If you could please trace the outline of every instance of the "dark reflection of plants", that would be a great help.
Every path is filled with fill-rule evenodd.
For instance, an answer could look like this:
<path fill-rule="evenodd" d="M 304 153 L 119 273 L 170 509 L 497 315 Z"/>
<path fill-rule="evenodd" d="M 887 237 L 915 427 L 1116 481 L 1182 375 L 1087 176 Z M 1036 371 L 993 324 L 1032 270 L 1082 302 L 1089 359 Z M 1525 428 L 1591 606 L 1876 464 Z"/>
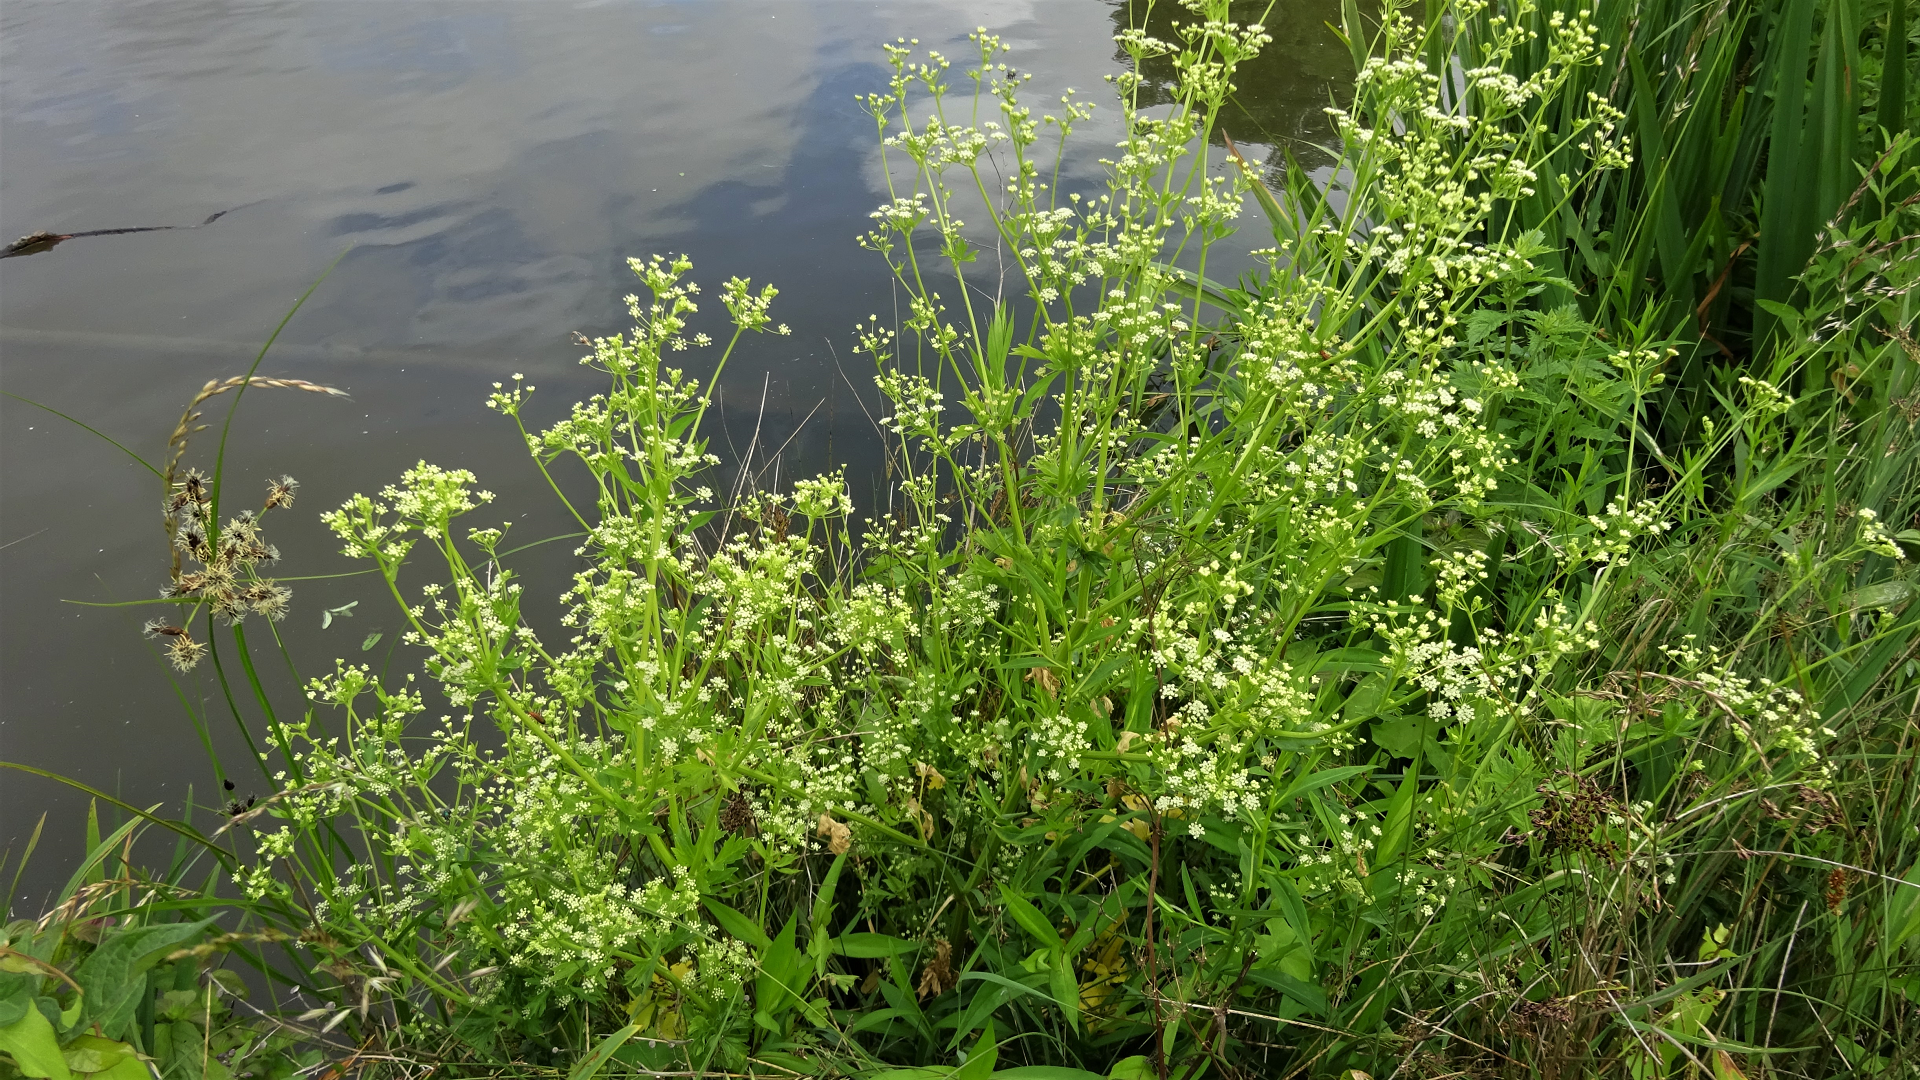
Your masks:
<path fill-rule="evenodd" d="M 1283 4 L 1266 0 L 1234 0 L 1230 17 L 1238 23 L 1262 23 L 1273 39 L 1258 56 L 1240 65 L 1233 78 L 1238 90 L 1222 111 L 1210 138 L 1218 146 L 1229 136 L 1237 143 L 1254 143 L 1278 152 L 1282 147 L 1303 161 L 1325 160 L 1327 155 L 1319 148 L 1331 145 L 1334 135 L 1323 108 L 1350 97 L 1354 69 L 1348 51 L 1329 27 L 1340 22 L 1339 0 L 1289 0 Z M 1153 37 L 1174 43 L 1180 40 L 1175 24 L 1194 19 L 1190 12 L 1174 0 L 1116 0 L 1110 14 L 1116 30 L 1140 27 Z M 1141 65 L 1140 107 L 1145 108 L 1169 104 L 1177 79 L 1172 57 L 1154 56 Z"/>

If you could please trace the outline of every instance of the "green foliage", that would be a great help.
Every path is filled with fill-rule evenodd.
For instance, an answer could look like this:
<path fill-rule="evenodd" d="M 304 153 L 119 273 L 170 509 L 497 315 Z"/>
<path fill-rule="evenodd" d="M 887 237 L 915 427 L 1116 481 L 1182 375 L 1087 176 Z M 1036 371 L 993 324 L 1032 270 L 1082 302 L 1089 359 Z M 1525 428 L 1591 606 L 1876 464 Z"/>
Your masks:
<path fill-rule="evenodd" d="M 323 1059 L 318 1048 L 294 1054 L 295 1039 L 283 1026 L 235 1017 L 232 1003 L 249 995 L 244 980 L 233 971 L 210 962 L 222 953 L 280 939 L 278 934 L 213 934 L 215 917 L 185 920 L 181 911 L 208 906 L 198 891 L 181 884 L 192 863 L 183 847 L 166 876 L 150 879 L 127 862 L 140 821 L 133 821 L 101 839 L 95 818 L 89 818 L 90 850 L 57 907 L 38 921 L 17 920 L 0 929 L 0 1046 L 16 1075 L 47 1080 L 173 1080 L 228 1080 L 241 1075 L 282 1080 Z"/>
<path fill-rule="evenodd" d="M 1331 172 L 1286 169 L 1275 192 L 1209 139 L 1239 64 L 1267 42 L 1210 0 L 1169 40 L 1121 33 L 1133 70 L 1113 80 L 1127 121 L 1103 191 L 1067 190 L 1058 161 L 1088 105 L 1036 119 L 989 33 L 961 83 L 948 58 L 889 45 L 891 80 L 869 99 L 891 188 L 864 242 L 894 270 L 907 317 L 855 331 L 887 402 L 889 504 L 859 522 L 841 474 L 720 499 L 701 420 L 741 336 L 771 330 L 774 290 L 731 279 L 721 292 L 733 328 L 703 381 L 668 357 L 710 347 L 688 258 L 633 260 L 632 331 L 590 342 L 609 387 L 545 431 L 519 426 L 530 385 L 492 395 L 585 535 L 559 630 L 528 623 L 505 527 L 472 522 L 494 501 L 472 473 L 425 463 L 324 516 L 351 556 L 368 561 L 406 618 L 403 676 L 345 663 L 310 683 L 303 711 L 272 710 L 236 626 L 233 639 L 269 721 L 277 793 L 229 813 L 231 906 L 285 948 L 261 975 L 323 999 L 295 1020 L 306 1054 L 379 1044 L 395 1070 L 431 1064 L 464 1074 L 1120 1078 L 1280 1075 L 1912 1076 L 1920 1033 L 1919 635 L 1913 280 L 1919 222 L 1907 134 L 1866 132 L 1861 117 L 1906 115 L 1854 72 L 1906 24 L 1834 1 L 1670 10 L 1652 1 L 1586 12 L 1461 0 L 1366 28 L 1345 9 L 1358 72 Z M 248 1029 L 195 1020 L 153 980 L 204 922 L 119 923 L 70 969 L 86 993 L 20 1012 L 5 1044 L 23 1071 L 80 1028 L 158 1058 Z M 1209 277 L 1210 254 L 1250 201 L 1274 237 L 1258 270 L 1232 285 Z M 1729 365 L 1696 362 L 1736 298 L 1771 321 Z M 1759 285 L 1712 283 L 1756 207 L 1765 246 Z M 1179 78 L 1140 107 L 1148 63 Z"/>

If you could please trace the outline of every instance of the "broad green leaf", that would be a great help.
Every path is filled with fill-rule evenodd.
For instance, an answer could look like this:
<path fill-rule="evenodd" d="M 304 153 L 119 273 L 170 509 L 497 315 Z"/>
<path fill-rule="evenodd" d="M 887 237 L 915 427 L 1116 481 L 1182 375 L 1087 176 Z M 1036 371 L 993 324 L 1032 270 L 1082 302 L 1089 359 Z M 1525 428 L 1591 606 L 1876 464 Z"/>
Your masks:
<path fill-rule="evenodd" d="M 33 1000 L 39 979 L 36 975 L 25 973 L 0 973 L 0 1027 L 11 1025 L 33 1006 Z"/>
<path fill-rule="evenodd" d="M 1329 1014 L 1329 1003 L 1324 990 L 1318 986 L 1289 974 L 1277 966 L 1269 967 L 1256 966 L 1248 972 L 1249 980 L 1278 990 L 1316 1015 L 1325 1016 Z"/>
<path fill-rule="evenodd" d="M 103 1076 L 118 1080 L 145 1076 L 139 1059 L 132 1045 L 84 1033 L 62 1047 L 62 1056 L 72 1073 L 92 1076 Z M 125 1066 L 130 1063 L 132 1067 L 131 1076 Z"/>
<path fill-rule="evenodd" d="M 1408 769 L 1387 808 L 1381 840 L 1376 850 L 1375 865 L 1383 869 L 1400 855 L 1411 832 L 1413 806 L 1417 791 L 1418 774 L 1416 757 L 1415 766 Z"/>
<path fill-rule="evenodd" d="M 7 1027 L 0 1027 L 0 1051 L 10 1055 L 23 1075 L 36 1080 L 71 1080 L 71 1074 L 63 1057 L 52 1025 L 38 1009 L 29 1007 L 21 1017 Z"/>
<path fill-rule="evenodd" d="M 110 930 L 100 944 L 73 973 L 87 998 L 82 1022 L 90 1027 L 96 1025 L 107 1038 L 122 1037 L 133 1019 L 140 995 L 146 990 L 145 972 L 169 952 L 196 937 L 216 921 L 213 917 L 198 922 L 159 924 Z"/>

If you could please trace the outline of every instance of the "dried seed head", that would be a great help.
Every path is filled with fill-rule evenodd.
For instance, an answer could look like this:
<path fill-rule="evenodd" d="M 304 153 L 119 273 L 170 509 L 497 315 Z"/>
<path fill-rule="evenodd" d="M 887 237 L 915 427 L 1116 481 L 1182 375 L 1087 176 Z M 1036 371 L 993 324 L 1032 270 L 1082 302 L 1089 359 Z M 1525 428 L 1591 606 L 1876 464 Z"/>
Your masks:
<path fill-rule="evenodd" d="M 291 594 L 289 590 L 270 581 L 264 581 L 255 584 L 247 590 L 245 600 L 253 612 L 274 621 L 278 621 L 284 618 L 289 608 Z"/>
<path fill-rule="evenodd" d="M 196 641 L 186 634 L 182 633 L 171 638 L 167 647 L 168 658 L 176 670 L 184 673 L 195 667 L 206 653 L 206 646 Z"/>
<path fill-rule="evenodd" d="M 189 501 L 203 505 L 211 502 L 210 486 L 206 477 L 197 468 L 189 468 L 181 476 L 179 488 Z"/>
<path fill-rule="evenodd" d="M 719 813 L 719 823 L 722 828 L 736 835 L 750 836 L 757 833 L 757 822 L 750 803 L 744 792 L 736 792 Z"/>
<path fill-rule="evenodd" d="M 242 592 L 229 586 L 224 588 L 208 589 L 205 594 L 210 606 L 215 614 L 225 619 L 231 624 L 241 623 L 249 611 L 246 599 Z"/>
<path fill-rule="evenodd" d="M 299 483 L 290 476 L 283 476 L 268 483 L 268 494 L 263 510 L 293 506 Z"/>
<path fill-rule="evenodd" d="M 257 540 L 260 534 L 259 522 L 254 512 L 244 511 L 229 520 L 223 534 L 223 539 L 229 538 L 243 542 Z"/>
<path fill-rule="evenodd" d="M 1572 998 L 1550 998 L 1542 1001 L 1522 1001 L 1514 1008 L 1514 1015 L 1520 1019 L 1534 1021 L 1544 1025 L 1563 1026 L 1571 1023 L 1575 1017 Z"/>
<path fill-rule="evenodd" d="M 939 994 L 957 984 L 957 978 L 951 968 L 952 947 L 946 939 L 940 939 L 935 942 L 934 954 L 925 967 L 916 988 L 916 997 L 923 998 Z"/>
<path fill-rule="evenodd" d="M 1835 867 L 1828 876 L 1824 891 L 1824 898 L 1831 914 L 1839 914 L 1847 896 L 1851 875 L 1848 869 L 1841 867 Z"/>

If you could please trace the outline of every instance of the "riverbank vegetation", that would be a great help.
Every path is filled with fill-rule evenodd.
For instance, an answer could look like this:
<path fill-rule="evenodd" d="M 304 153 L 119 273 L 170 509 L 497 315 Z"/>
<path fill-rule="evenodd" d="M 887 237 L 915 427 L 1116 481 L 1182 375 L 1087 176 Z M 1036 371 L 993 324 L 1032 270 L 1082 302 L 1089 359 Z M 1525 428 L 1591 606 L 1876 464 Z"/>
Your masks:
<path fill-rule="evenodd" d="M 590 342 L 609 387 L 546 429 L 520 425 L 530 385 L 501 385 L 488 401 L 579 523 L 578 570 L 557 627 L 523 619 L 514 548 L 479 477 L 428 461 L 323 518 L 405 612 L 407 664 L 380 671 L 342 660 L 291 703 L 261 691 L 241 627 L 280 604 L 254 516 L 222 520 L 216 485 L 185 473 L 167 486 L 180 549 L 161 633 L 189 673 L 256 690 L 273 793 L 211 832 L 145 816 L 98 840 L 60 910 L 7 929 L 0 1044 L 26 1076 L 703 1075 L 1017 1078 L 1911 1076 L 1920 1070 L 1920 656 L 1916 656 L 1916 179 L 1903 5 L 1860 0 L 1573 4 L 1456 0 L 1343 21 L 1357 73 L 1351 100 L 1328 112 L 1334 166 L 1260 168 L 1209 138 L 1240 65 L 1266 42 L 1257 10 L 1193 0 L 1171 38 L 1121 33 L 1123 133 L 1095 187 L 1059 167 L 1094 117 L 1079 95 L 1035 113 L 1002 41 L 982 30 L 966 59 L 890 44 L 891 79 L 869 96 L 891 187 L 862 242 L 894 269 L 905 317 L 856 329 L 887 402 L 889 502 L 857 514 L 844 475 L 716 494 L 702 420 L 727 357 L 746 334 L 778 332 L 776 290 L 731 278 L 710 298 L 685 257 L 637 259 L 631 330 Z M 129 865 L 132 829 L 173 829 L 181 848 L 164 874 Z M 1178 72 L 1169 105 L 1131 109 L 1148 63 Z M 1225 243 L 1256 248 L 1253 272 L 1218 280 Z"/>

